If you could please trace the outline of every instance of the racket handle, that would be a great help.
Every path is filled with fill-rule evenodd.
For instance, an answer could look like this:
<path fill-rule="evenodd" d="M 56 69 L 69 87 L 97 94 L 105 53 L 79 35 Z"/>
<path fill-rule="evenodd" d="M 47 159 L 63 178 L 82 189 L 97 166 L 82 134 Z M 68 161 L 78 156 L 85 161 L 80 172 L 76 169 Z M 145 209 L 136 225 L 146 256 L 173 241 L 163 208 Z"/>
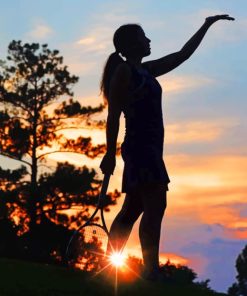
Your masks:
<path fill-rule="evenodd" d="M 109 182 L 111 175 L 112 174 L 105 174 L 103 179 L 102 186 L 99 198 L 98 205 L 99 207 L 103 206 L 103 199 L 107 192 L 107 190 Z"/>

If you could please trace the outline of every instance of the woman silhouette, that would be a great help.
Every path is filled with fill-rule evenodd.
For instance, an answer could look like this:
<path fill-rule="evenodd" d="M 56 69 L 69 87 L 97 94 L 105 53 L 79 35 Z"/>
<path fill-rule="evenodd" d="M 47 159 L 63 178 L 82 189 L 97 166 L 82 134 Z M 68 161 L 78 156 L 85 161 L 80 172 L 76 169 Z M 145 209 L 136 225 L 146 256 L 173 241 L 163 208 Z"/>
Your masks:
<path fill-rule="evenodd" d="M 121 154 L 124 161 L 124 167 L 122 183 L 122 192 L 126 193 L 125 199 L 122 208 L 111 225 L 107 252 L 116 251 L 122 251 L 129 237 L 133 225 L 138 218 L 142 214 L 139 230 L 139 234 L 143 257 L 144 267 L 143 275 L 146 279 L 155 280 L 162 278 L 159 268 L 159 246 L 161 223 L 166 207 L 166 194 L 168 187 L 169 179 L 163 159 L 163 145 L 164 131 L 161 104 L 162 89 L 155 77 L 165 74 L 177 67 L 190 57 L 199 45 L 208 29 L 212 24 L 219 20 L 235 20 L 227 14 L 208 17 L 200 28 L 183 47 L 180 51 L 170 54 L 159 59 L 142 63 L 143 57 L 150 55 L 150 39 L 146 37 L 142 27 L 137 24 L 128 24 L 120 26 L 114 34 L 113 41 L 116 51 L 110 55 L 104 68 L 101 83 L 101 90 L 108 106 L 107 126 L 106 131 L 107 151 L 100 165 L 103 174 L 113 174 L 116 162 L 115 156 L 116 152 L 116 144 L 119 128 L 119 119 L 122 111 L 126 120 L 126 131 L 124 141 L 121 146 Z M 126 58 L 125 61 L 119 54 Z"/>

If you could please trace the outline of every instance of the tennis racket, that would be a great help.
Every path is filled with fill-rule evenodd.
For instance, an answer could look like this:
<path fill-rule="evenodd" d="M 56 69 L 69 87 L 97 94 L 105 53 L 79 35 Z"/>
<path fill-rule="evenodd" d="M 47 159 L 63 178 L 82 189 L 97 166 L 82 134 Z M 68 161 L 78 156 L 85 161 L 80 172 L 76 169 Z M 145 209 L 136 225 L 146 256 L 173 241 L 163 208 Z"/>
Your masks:
<path fill-rule="evenodd" d="M 76 230 L 74 232 L 70 239 L 66 249 L 66 256 L 67 264 L 72 264 L 80 268 L 85 269 L 90 268 L 94 264 L 99 264 L 100 258 L 105 255 L 107 247 L 109 232 L 106 225 L 103 211 L 105 203 L 104 203 L 109 181 L 111 174 L 105 174 L 104 177 L 96 209 L 87 222 L 85 223 Z M 102 224 L 95 223 L 93 220 L 98 212 L 99 210 Z"/>

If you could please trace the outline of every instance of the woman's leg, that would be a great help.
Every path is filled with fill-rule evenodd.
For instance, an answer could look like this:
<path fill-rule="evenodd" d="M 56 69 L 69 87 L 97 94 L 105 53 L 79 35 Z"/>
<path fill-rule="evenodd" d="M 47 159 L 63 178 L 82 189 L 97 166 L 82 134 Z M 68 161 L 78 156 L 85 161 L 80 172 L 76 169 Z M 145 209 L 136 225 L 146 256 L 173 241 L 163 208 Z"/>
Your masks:
<path fill-rule="evenodd" d="M 122 251 L 128 239 L 134 224 L 140 215 L 143 211 L 142 203 L 141 198 L 138 193 L 138 192 L 133 190 L 131 193 L 126 193 L 125 200 L 123 204 L 122 208 L 114 220 L 111 226 L 107 248 L 107 252 L 108 256 L 112 251 Z"/>
<path fill-rule="evenodd" d="M 151 272 L 159 268 L 159 248 L 160 236 L 161 224 L 162 220 L 166 207 L 166 191 L 167 189 L 165 185 L 160 184 L 152 184 L 146 185 L 142 189 L 141 195 L 144 209 L 144 212 L 140 223 L 139 234 L 142 249 L 144 264 L 146 270 Z"/>

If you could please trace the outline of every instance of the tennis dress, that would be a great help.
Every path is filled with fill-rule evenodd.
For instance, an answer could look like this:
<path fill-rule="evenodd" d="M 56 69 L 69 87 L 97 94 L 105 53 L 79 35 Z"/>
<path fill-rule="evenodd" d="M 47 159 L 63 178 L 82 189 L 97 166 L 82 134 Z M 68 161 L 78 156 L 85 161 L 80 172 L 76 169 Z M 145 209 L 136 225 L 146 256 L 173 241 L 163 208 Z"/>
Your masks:
<path fill-rule="evenodd" d="M 129 91 L 135 98 L 130 102 L 126 102 L 123 107 L 123 111 L 125 119 L 125 133 L 124 140 L 121 146 L 121 154 L 124 162 L 124 166 L 122 182 L 122 192 L 130 192 L 133 188 L 142 184 L 153 183 L 163 184 L 167 186 L 170 181 L 163 158 L 164 129 L 161 102 L 162 104 L 162 89 L 158 81 L 146 69 L 138 70 L 133 65 L 129 64 L 132 70 L 133 78 Z"/>

